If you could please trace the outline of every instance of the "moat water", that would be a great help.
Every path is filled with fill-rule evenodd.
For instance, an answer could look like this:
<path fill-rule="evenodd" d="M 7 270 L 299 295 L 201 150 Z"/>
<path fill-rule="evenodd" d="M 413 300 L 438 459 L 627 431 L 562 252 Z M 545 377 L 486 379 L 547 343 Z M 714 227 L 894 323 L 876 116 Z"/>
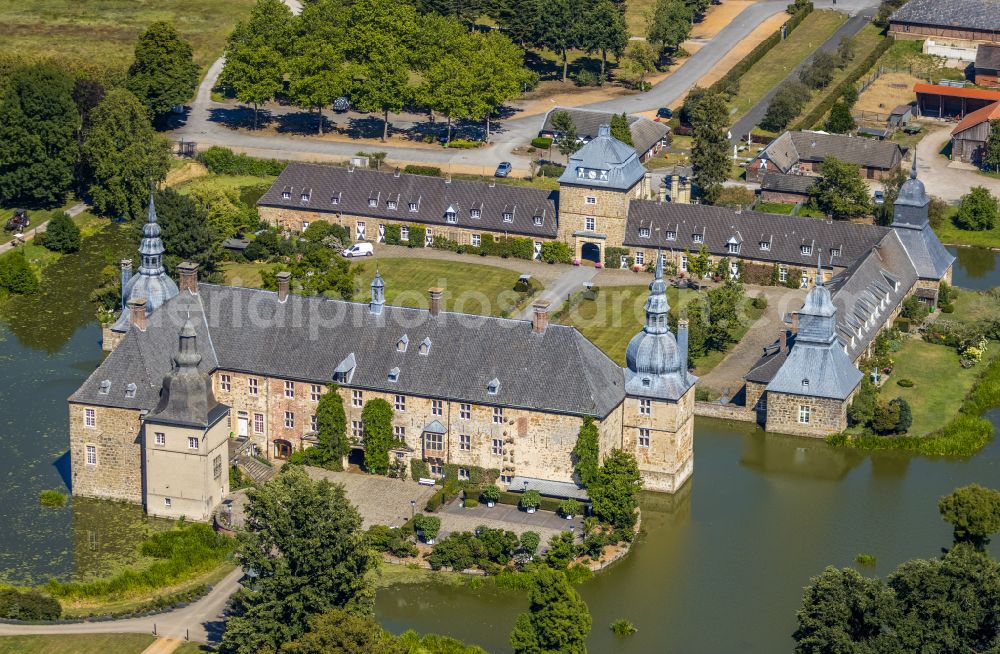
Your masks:
<path fill-rule="evenodd" d="M 950 529 L 938 516 L 936 500 L 956 487 L 973 482 L 1000 488 L 1000 439 L 994 439 L 982 452 L 968 460 L 929 459 L 892 453 L 867 454 L 834 449 L 821 442 L 765 434 L 748 426 L 698 419 L 695 427 L 695 475 L 678 496 L 644 495 L 644 530 L 628 557 L 579 587 L 595 621 L 589 644 L 591 652 L 788 652 L 802 587 L 827 565 L 851 566 L 859 552 L 878 558 L 873 573 L 884 576 L 906 558 L 935 556 L 950 540 Z M 75 263 L 68 261 L 50 295 L 4 306 L 0 314 L 0 421 L 4 456 L 0 460 L 0 580 L 29 583 L 103 574 L 132 559 L 140 535 L 164 525 L 144 518 L 137 507 L 72 498 L 63 509 L 40 508 L 37 494 L 46 488 L 69 492 L 66 399 L 101 360 L 99 332 L 86 298 L 71 293 L 116 256 L 117 242 L 110 242 Z M 511 651 L 506 640 L 516 616 L 527 604 L 523 593 L 429 582 L 389 587 L 378 592 L 376 612 L 387 629 L 445 633 L 478 644 L 497 654 Z M 955 284 L 976 289 L 1000 285 L 999 254 L 977 251 L 971 259 L 960 251 Z M 612 636 L 608 625 L 621 616 L 635 623 L 639 632 L 621 641 Z M 988 416 L 1000 430 L 999 409 Z"/>

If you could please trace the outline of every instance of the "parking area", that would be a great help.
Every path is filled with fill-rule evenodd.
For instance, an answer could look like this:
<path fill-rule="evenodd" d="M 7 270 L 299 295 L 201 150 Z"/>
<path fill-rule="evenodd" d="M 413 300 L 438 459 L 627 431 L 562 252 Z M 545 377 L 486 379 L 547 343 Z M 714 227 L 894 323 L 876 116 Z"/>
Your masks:
<path fill-rule="evenodd" d="M 420 511 L 438 488 L 431 486 L 422 486 L 416 482 L 354 472 L 338 472 L 310 467 L 305 467 L 311 478 L 318 479 L 324 478 L 344 486 L 348 500 L 358 508 L 366 529 L 375 523 L 391 526 L 400 526 L 410 519 L 412 510 Z"/>
<path fill-rule="evenodd" d="M 582 524 L 583 520 L 581 516 L 568 520 L 554 513 L 540 510 L 533 514 L 522 511 L 515 506 L 498 504 L 491 508 L 483 504 L 470 508 L 464 508 L 456 501 L 440 510 L 437 514 L 440 518 L 442 536 L 459 531 L 473 531 L 480 525 L 512 531 L 519 535 L 527 531 L 534 531 L 540 534 L 543 549 L 553 535 L 572 527 L 578 539 L 582 533 Z"/>

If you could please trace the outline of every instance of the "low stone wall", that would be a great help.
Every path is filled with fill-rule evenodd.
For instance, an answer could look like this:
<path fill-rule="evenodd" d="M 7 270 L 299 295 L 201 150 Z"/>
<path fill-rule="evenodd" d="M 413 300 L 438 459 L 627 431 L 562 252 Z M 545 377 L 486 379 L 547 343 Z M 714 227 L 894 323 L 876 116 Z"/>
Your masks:
<path fill-rule="evenodd" d="M 755 410 L 741 406 L 729 404 L 721 404 L 713 402 L 702 402 L 700 401 L 695 403 L 694 412 L 696 416 L 707 417 L 756 423 L 757 419 L 757 415 Z"/>

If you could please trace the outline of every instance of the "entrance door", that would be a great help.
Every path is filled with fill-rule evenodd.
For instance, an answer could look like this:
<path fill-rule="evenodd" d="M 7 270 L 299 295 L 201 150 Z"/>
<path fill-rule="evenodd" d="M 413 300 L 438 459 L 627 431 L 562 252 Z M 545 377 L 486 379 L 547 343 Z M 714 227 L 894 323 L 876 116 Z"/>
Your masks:
<path fill-rule="evenodd" d="M 292 446 L 290 442 L 285 440 L 274 440 L 274 456 L 278 459 L 286 459 L 290 457 L 292 453 Z"/>
<path fill-rule="evenodd" d="M 599 263 L 601 258 L 600 246 L 593 243 L 583 243 L 581 250 L 581 255 L 583 259 L 596 263 Z"/>
<path fill-rule="evenodd" d="M 248 435 L 248 416 L 238 416 L 238 436 L 245 439 Z"/>

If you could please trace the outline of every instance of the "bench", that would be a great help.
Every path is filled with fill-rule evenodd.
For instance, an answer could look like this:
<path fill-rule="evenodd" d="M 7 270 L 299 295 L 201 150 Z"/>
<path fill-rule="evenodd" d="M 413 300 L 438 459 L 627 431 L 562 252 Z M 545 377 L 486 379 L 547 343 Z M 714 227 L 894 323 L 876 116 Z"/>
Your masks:
<path fill-rule="evenodd" d="M 436 480 L 432 478 L 419 478 L 419 485 L 432 486 L 436 485 Z"/>

